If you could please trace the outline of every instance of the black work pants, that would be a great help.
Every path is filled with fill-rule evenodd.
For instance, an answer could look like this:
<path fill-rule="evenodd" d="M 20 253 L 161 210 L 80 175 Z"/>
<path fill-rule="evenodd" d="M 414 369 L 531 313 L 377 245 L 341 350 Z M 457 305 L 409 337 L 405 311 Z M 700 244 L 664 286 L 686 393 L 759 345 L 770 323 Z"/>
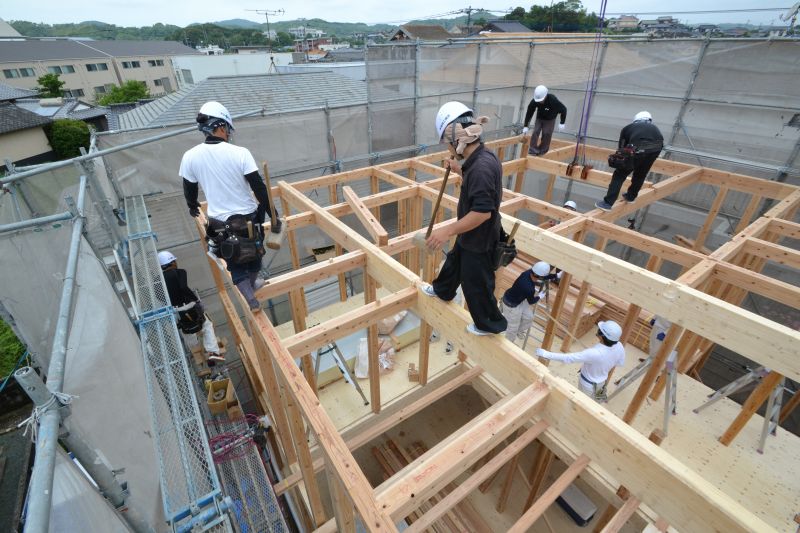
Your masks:
<path fill-rule="evenodd" d="M 634 155 L 634 164 L 632 182 L 627 191 L 627 195 L 631 201 L 636 198 L 653 164 L 658 158 L 660 151 L 648 153 L 638 154 Z M 617 200 L 623 183 L 631 172 L 630 170 L 615 169 L 607 193 L 604 199 L 605 202 L 611 205 Z"/>
<path fill-rule="evenodd" d="M 439 274 L 432 284 L 434 290 L 439 298 L 446 301 L 450 301 L 455 297 L 458 286 L 461 285 L 465 300 L 474 323 L 477 328 L 486 332 L 497 333 L 505 331 L 507 327 L 507 321 L 499 310 L 494 294 L 495 286 L 495 276 L 492 259 L 493 253 L 489 251 L 479 253 L 466 250 L 457 243 L 449 253 Z"/>

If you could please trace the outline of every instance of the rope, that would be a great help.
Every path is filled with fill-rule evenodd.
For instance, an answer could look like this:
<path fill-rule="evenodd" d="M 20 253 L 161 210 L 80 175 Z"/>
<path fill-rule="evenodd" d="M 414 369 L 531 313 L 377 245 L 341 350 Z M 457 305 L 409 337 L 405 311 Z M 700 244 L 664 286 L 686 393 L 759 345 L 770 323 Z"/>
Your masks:
<path fill-rule="evenodd" d="M 56 404 L 60 407 L 71 404 L 73 398 L 78 398 L 79 396 L 69 394 L 61 392 L 55 392 L 50 396 L 49 400 L 40 406 L 35 406 L 30 417 L 18 424 L 16 428 L 26 426 L 22 436 L 27 436 L 29 430 L 31 433 L 31 440 L 35 443 L 37 439 L 38 428 L 41 416 L 52 407 Z"/>
<path fill-rule="evenodd" d="M 3 382 L 0 386 L 0 392 L 2 392 L 13 375 L 15 371 L 19 368 L 20 363 L 29 355 L 29 351 L 26 349 L 16 362 L 14 366 L 6 377 Z"/>
<path fill-rule="evenodd" d="M 588 130 L 588 123 L 594 94 L 597 84 L 597 68 L 599 60 L 599 53 L 601 42 L 602 31 L 607 5 L 607 0 L 601 0 L 601 5 L 597 28 L 595 34 L 593 52 L 589 67 L 590 73 L 587 80 L 579 128 L 577 134 L 576 142 L 573 160 L 573 164 L 577 163 L 579 152 L 582 152 L 582 163 L 585 163 L 586 138 L 586 134 Z"/>

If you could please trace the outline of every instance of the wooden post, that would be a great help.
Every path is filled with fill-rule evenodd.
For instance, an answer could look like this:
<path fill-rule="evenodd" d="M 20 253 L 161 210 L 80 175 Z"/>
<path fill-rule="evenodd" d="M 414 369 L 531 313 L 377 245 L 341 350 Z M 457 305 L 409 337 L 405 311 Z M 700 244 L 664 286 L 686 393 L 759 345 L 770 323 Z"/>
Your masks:
<path fill-rule="evenodd" d="M 432 328 L 424 319 L 421 319 L 420 326 L 419 353 L 418 361 L 419 371 L 419 384 L 423 386 L 427 384 L 429 369 L 429 361 L 430 339 Z M 432 282 L 436 265 L 436 255 L 427 251 L 424 255 L 423 280 L 428 283 Z"/>
<path fill-rule="evenodd" d="M 300 269 L 300 264 L 295 235 L 295 230 L 287 230 L 287 241 L 289 244 L 291 260 L 293 269 L 296 270 Z M 301 296 L 299 301 L 302 308 L 304 317 L 308 315 L 304 289 L 300 286 L 299 290 Z M 285 198 L 281 197 L 282 208 L 284 217 L 288 217 L 291 211 L 288 203 Z"/>
<path fill-rule="evenodd" d="M 762 200 L 762 196 L 754 194 L 751 199 L 744 211 L 741 218 L 739 223 L 734 230 L 734 234 L 737 234 L 743 231 L 748 226 L 753 215 L 756 211 Z"/>
<path fill-rule="evenodd" d="M 370 400 L 372 411 L 376 414 L 380 412 L 381 408 L 379 359 L 378 348 L 378 333 L 377 324 L 368 326 L 368 361 L 369 365 L 368 370 L 370 386 Z M 376 301 L 376 297 L 377 287 L 375 281 L 367 272 L 365 267 L 364 272 L 365 303 L 371 303 Z"/>
<path fill-rule="evenodd" d="M 780 412 L 779 417 L 779 424 L 782 424 L 785 420 L 794 410 L 800 403 L 800 391 L 796 391 L 789 401 L 783 406 Z"/>
<path fill-rule="evenodd" d="M 344 273 L 340 273 L 337 275 L 340 298 L 340 301 L 345 302 L 347 298 L 346 278 Z M 330 204 L 333 205 L 338 203 L 338 192 L 336 183 L 329 185 L 329 190 Z M 335 242 L 335 255 L 338 256 L 342 255 L 343 249 L 341 245 Z"/>
<path fill-rule="evenodd" d="M 523 188 L 526 170 L 526 167 L 523 166 L 517 173 L 514 185 L 514 192 L 519 193 L 521 192 Z M 521 146 L 521 151 L 520 158 L 528 158 L 528 151 L 530 144 L 530 136 L 526 135 L 523 142 Z"/>
<path fill-rule="evenodd" d="M 328 469 L 327 474 L 327 478 L 336 521 L 337 531 L 344 533 L 355 533 L 356 531 L 354 511 L 347 492 L 345 488 L 332 471 Z"/>
<path fill-rule="evenodd" d="M 620 340 L 623 344 L 627 342 L 631 332 L 639 317 L 641 311 L 641 307 L 631 303 L 628 308 L 624 322 L 622 326 L 622 332 Z M 655 255 L 651 255 L 645 267 L 648 271 L 657 272 L 660 268 L 663 262 L 662 258 Z"/>
<path fill-rule="evenodd" d="M 372 175 L 370 178 L 371 194 L 374 195 L 379 192 L 379 180 L 376 175 Z M 376 207 L 371 210 L 373 215 L 378 221 L 380 224 L 380 207 Z"/>
<path fill-rule="evenodd" d="M 697 251 L 702 249 L 719 211 L 729 190 L 726 186 L 720 186 L 714 201 L 709 210 L 708 215 L 703 225 L 696 236 L 693 250 Z"/>
<path fill-rule="evenodd" d="M 532 504 L 542 487 L 548 471 L 555 457 L 553 453 L 541 442 L 539 442 L 539 449 L 528 477 L 530 484 L 530 491 L 523 508 L 526 511 Z"/>
<path fill-rule="evenodd" d="M 293 289 L 289 294 L 289 298 L 292 310 L 292 316 L 295 333 L 298 333 L 306 329 L 306 321 L 305 308 L 302 304 L 303 297 L 301 292 L 302 288 Z M 318 394 L 315 375 L 314 366 L 310 353 L 301 355 L 301 363 L 304 376 L 314 392 Z"/>
<path fill-rule="evenodd" d="M 541 347 L 545 350 L 549 350 L 555 337 L 557 322 L 567 296 L 568 290 L 565 290 L 570 286 L 571 280 L 571 274 L 564 272 L 559 284 L 559 289 L 557 294 L 551 311 L 551 315 L 548 319 L 545 329 L 543 341 Z M 549 367 L 549 360 L 540 358 L 539 361 Z"/>
<path fill-rule="evenodd" d="M 502 514 L 505 510 L 513 482 L 514 475 L 517 469 L 517 465 L 520 457 L 520 453 L 518 453 L 509 461 L 507 472 L 496 507 L 497 512 Z M 517 438 L 524 433 L 521 429 L 517 434 Z"/>
<path fill-rule="evenodd" d="M 548 177 L 547 185 L 543 200 L 549 203 L 552 203 L 552 198 L 554 187 L 555 182 L 557 177 L 556 174 L 550 174 Z M 547 217 L 543 214 L 540 214 L 538 220 L 538 224 L 544 223 Z"/>
<path fill-rule="evenodd" d="M 313 462 L 309 447 L 301 412 L 294 402 L 290 395 L 285 395 L 284 398 L 289 420 L 292 430 L 293 440 L 295 444 L 304 482 L 315 524 L 318 527 L 326 521 L 326 518 L 313 465 Z"/>
<path fill-rule="evenodd" d="M 572 341 L 572 337 L 576 335 L 581 318 L 582 312 L 591 289 L 591 283 L 583 282 L 574 303 L 573 310 L 568 329 L 570 335 L 566 335 L 563 339 L 560 349 L 561 352 L 566 352 L 570 348 Z M 568 288 L 561 283 L 559 283 L 559 292 Z"/>
<path fill-rule="evenodd" d="M 661 372 L 668 356 L 671 353 L 685 329 L 679 326 L 672 324 L 667 332 L 664 340 L 656 355 L 654 360 L 641 382 L 623 417 L 624 421 L 629 424 L 633 421 L 652 386 L 658 376 Z"/>
<path fill-rule="evenodd" d="M 398 202 L 398 219 L 397 223 L 398 231 L 397 230 L 398 235 L 405 235 L 408 231 L 407 213 L 408 209 L 408 200 L 403 199 Z M 399 262 L 408 269 L 409 251 L 402 251 L 399 256 Z"/>
<path fill-rule="evenodd" d="M 774 371 L 770 371 L 761 381 L 753 391 L 743 405 L 740 412 L 725 432 L 718 441 L 727 447 L 731 443 L 753 415 L 769 396 L 777 385 L 779 384 L 783 376 Z"/>

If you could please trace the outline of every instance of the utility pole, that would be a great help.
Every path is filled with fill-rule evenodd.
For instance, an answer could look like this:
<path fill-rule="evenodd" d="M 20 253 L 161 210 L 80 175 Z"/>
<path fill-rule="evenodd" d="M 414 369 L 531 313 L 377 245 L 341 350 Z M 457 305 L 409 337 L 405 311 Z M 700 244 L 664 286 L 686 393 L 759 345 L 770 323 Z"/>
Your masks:
<path fill-rule="evenodd" d="M 282 8 L 277 10 L 267 10 L 249 9 L 245 11 L 255 12 L 258 14 L 262 14 L 266 17 L 267 31 L 267 36 L 269 51 L 272 52 L 272 42 L 269 18 L 270 15 L 277 16 L 283 15 L 285 12 Z M 277 31 L 276 34 L 277 37 Z"/>

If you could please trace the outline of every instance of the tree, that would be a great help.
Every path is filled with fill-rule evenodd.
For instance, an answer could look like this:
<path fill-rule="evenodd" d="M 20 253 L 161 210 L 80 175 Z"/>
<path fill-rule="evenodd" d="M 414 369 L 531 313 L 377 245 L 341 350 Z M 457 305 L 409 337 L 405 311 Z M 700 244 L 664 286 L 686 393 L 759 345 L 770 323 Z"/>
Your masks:
<path fill-rule="evenodd" d="M 66 159 L 80 155 L 79 147 L 82 146 L 88 150 L 90 139 L 90 134 L 88 126 L 85 122 L 79 120 L 67 119 L 61 119 L 53 122 L 50 128 L 49 137 L 50 144 L 59 159 Z"/>
<path fill-rule="evenodd" d="M 571 32 L 585 32 L 597 30 L 598 17 L 593 13 L 588 15 L 580 0 L 563 0 L 547 6 L 539 6 L 535 5 L 526 13 L 522 7 L 517 7 L 504 17 L 508 20 L 517 20 L 536 31 Z"/>
<path fill-rule="evenodd" d="M 149 98 L 150 94 L 145 83 L 140 81 L 130 80 L 119 86 L 115 86 L 107 93 L 98 99 L 99 104 L 105 106 L 111 104 L 135 102 L 142 99 Z"/>
<path fill-rule="evenodd" d="M 49 73 L 38 78 L 37 81 L 38 85 L 35 89 L 39 92 L 39 96 L 43 98 L 51 98 L 60 97 L 64 94 L 62 89 L 66 82 L 60 80 L 59 74 Z"/>
<path fill-rule="evenodd" d="M 293 38 L 288 32 L 278 31 L 277 34 L 277 43 L 281 46 L 289 46 L 293 45 Z"/>

